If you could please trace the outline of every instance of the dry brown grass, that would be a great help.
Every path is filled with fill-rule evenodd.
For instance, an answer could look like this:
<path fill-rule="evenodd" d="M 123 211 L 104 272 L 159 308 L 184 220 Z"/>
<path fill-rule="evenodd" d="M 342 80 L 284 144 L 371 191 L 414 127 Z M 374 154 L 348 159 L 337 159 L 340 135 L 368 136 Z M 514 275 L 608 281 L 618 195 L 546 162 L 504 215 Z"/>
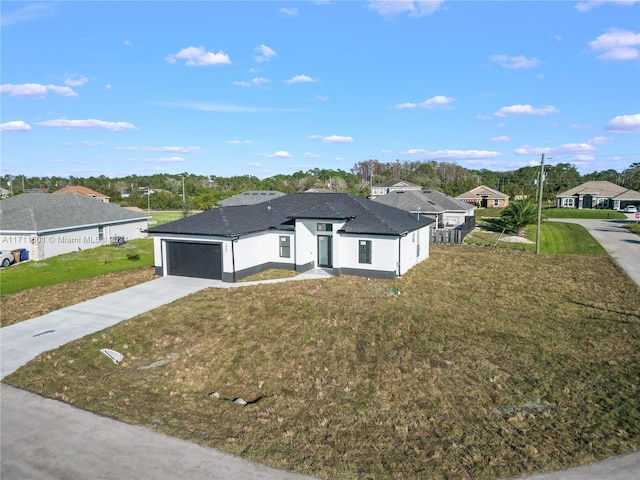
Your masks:
<path fill-rule="evenodd" d="M 101 413 L 278 467 L 332 479 L 415 478 L 504 478 L 542 470 L 559 469 L 629 452 L 640 447 L 640 291 L 608 256 L 545 256 L 516 251 L 463 247 L 432 247 L 432 257 L 396 281 L 377 281 L 348 277 L 204 291 L 43 355 L 8 378 L 8 382 Z M 126 360 L 117 367 L 98 351 L 107 346 L 123 353 Z M 223 398 L 263 399 L 245 407 L 207 395 L 217 390 Z"/>
<path fill-rule="evenodd" d="M 18 322 L 39 316 L 93 298 L 141 283 L 148 281 L 155 278 L 153 267 L 139 268 L 55 285 L 35 288 L 12 294 L 0 296 L 0 319 L 2 327 L 8 326 Z"/>

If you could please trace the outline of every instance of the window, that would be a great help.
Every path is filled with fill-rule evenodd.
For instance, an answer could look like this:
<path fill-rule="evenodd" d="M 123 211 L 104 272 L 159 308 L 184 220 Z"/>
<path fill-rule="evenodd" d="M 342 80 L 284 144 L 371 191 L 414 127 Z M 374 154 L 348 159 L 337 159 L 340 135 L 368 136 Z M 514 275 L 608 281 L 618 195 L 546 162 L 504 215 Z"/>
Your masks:
<path fill-rule="evenodd" d="M 371 264 L 371 240 L 359 240 L 359 263 Z"/>
<path fill-rule="evenodd" d="M 318 223 L 317 226 L 317 231 L 321 231 L 330 232 L 332 231 L 332 224 L 330 223 Z"/>
<path fill-rule="evenodd" d="M 290 238 L 292 237 L 286 236 L 280 236 L 280 243 L 279 247 L 280 257 L 283 258 L 290 258 Z"/>
<path fill-rule="evenodd" d="M 495 207 L 499 206 L 499 201 L 498 199 L 494 199 L 493 203 Z"/>
<path fill-rule="evenodd" d="M 99 241 L 103 241 L 104 239 L 104 228 L 103 226 L 99 226 L 98 229 L 98 239 Z"/>

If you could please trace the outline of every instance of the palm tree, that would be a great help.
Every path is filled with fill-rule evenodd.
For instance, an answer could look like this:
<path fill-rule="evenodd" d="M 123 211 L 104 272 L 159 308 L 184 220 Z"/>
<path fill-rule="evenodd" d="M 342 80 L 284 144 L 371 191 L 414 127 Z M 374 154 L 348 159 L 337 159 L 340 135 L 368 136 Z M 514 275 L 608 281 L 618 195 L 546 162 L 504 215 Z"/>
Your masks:
<path fill-rule="evenodd" d="M 503 211 L 501 215 L 501 219 L 504 225 L 517 232 L 517 236 L 524 237 L 526 227 L 537 222 L 537 204 L 530 198 L 520 200 L 516 200 L 510 203 Z"/>

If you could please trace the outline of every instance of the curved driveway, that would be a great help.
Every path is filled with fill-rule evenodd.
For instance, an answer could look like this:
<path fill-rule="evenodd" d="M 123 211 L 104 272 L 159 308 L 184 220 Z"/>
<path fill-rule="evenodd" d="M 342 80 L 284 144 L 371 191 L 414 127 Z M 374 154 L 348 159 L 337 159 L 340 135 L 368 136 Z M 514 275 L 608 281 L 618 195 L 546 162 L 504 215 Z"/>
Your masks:
<path fill-rule="evenodd" d="M 218 480 L 233 478 L 252 480 L 292 480 L 310 478 L 278 471 L 187 442 L 75 408 L 69 405 L 2 384 L 0 388 L 1 412 L 0 438 L 1 458 L 0 477 L 14 480 L 41 479 L 105 479 L 126 478 L 165 480 L 180 478 Z M 205 280 L 164 277 L 8 327 L 0 329 L 0 377 L 4 377 L 40 353 L 210 286 L 219 287 L 234 286 Z M 624 229 L 620 221 L 562 219 L 558 221 L 582 224 L 640 287 L 640 238 Z M 638 480 L 640 469 L 640 451 L 629 455 L 574 469 L 525 477 L 531 480 Z M 306 278 L 321 278 L 321 275 L 309 274 Z"/>

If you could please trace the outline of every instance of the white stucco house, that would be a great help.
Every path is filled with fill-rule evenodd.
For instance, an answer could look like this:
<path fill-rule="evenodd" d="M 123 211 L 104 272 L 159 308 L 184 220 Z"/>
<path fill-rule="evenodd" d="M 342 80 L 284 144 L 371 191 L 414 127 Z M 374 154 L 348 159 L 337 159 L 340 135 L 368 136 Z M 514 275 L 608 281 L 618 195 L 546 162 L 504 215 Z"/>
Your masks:
<path fill-rule="evenodd" d="M 145 231 L 148 226 L 148 217 L 113 204 L 97 201 L 93 198 L 77 194 L 22 194 L 0 201 L 0 251 L 26 249 L 30 260 L 41 260 L 61 254 L 95 247 L 111 243 L 113 238 L 120 237 L 129 240 L 146 237 Z"/>
<path fill-rule="evenodd" d="M 252 205 L 222 207 L 149 229 L 154 239 L 154 252 L 156 273 L 163 276 L 171 275 L 218 279 L 227 282 L 233 282 L 249 275 L 272 268 L 290 269 L 301 272 L 316 268 L 326 269 L 335 275 L 347 274 L 391 279 L 404 274 L 411 268 L 429 257 L 429 244 L 431 219 L 349 194 L 295 193 Z"/>

